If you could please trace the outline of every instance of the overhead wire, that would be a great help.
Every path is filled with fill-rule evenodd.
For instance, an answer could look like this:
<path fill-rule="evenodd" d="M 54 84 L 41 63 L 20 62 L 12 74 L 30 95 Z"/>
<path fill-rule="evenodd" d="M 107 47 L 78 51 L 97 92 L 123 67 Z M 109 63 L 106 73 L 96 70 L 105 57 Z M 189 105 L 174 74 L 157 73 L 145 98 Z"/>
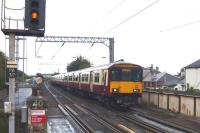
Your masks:
<path fill-rule="evenodd" d="M 147 9 L 154 5 L 161 0 L 157 0 L 153 2 L 147 6 L 135 13 L 124 20 L 122 21 L 118 24 L 106 31 L 104 34 L 107 34 L 120 26 L 131 19 L 135 17 L 139 14 L 146 10 Z"/>
<path fill-rule="evenodd" d="M 51 60 L 54 58 L 55 58 L 55 57 L 64 45 L 65 43 L 64 41 L 63 43 L 56 52 L 52 57 Z"/>
<path fill-rule="evenodd" d="M 127 1 L 128 0 L 122 0 L 118 3 L 116 4 L 118 5 L 116 5 L 109 10 L 102 18 L 100 18 L 98 22 L 102 21 L 104 18 L 105 18 L 115 10 L 121 6 L 121 5 Z M 92 43 L 92 44 L 85 54 L 86 54 L 91 50 L 94 45 L 94 43 Z"/>
<path fill-rule="evenodd" d="M 39 47 L 35 55 L 36 58 L 38 54 L 41 47 L 43 43 L 44 42 L 41 42 Z M 36 45 L 36 44 L 35 43 L 35 45 Z M 35 50 L 36 50 L 36 49 L 35 48 Z"/>
<path fill-rule="evenodd" d="M 182 28 L 195 24 L 200 23 L 200 20 L 196 20 L 198 21 L 192 21 L 194 22 L 187 23 L 180 25 L 168 28 L 164 30 L 159 31 L 161 32 L 165 32 L 177 29 Z"/>
<path fill-rule="evenodd" d="M 115 10 L 121 6 L 121 5 L 127 1 L 128 0 L 123 0 L 118 3 L 116 4 L 118 5 L 116 5 L 107 12 L 103 17 L 99 19 L 99 21 L 103 20 L 105 18 Z"/>

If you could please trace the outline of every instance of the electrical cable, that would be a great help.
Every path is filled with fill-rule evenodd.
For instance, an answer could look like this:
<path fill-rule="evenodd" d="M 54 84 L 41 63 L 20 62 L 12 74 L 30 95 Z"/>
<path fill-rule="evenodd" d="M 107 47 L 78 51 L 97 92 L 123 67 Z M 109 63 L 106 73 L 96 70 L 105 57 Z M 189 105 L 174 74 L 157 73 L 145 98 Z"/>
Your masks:
<path fill-rule="evenodd" d="M 122 21 L 118 24 L 106 31 L 104 34 L 107 34 L 117 28 L 123 24 L 136 16 L 141 13 L 155 4 L 161 0 L 157 0 L 155 1 L 141 10 L 130 16 L 126 19 Z"/>
<path fill-rule="evenodd" d="M 100 21 L 104 19 L 105 18 L 110 14 L 124 3 L 128 0 L 123 0 L 121 1 L 117 4 L 117 5 L 112 8 L 100 19 L 98 20 Z"/>
<path fill-rule="evenodd" d="M 198 21 L 195 21 L 188 23 L 176 26 L 170 28 L 164 29 L 166 30 L 162 30 L 159 32 L 164 32 L 173 30 L 186 27 L 197 23 L 200 23 L 200 20 L 196 20 Z"/>
<path fill-rule="evenodd" d="M 63 46 L 64 46 L 65 42 L 63 42 L 63 43 L 60 47 L 52 57 L 51 59 L 52 61 L 54 57 L 55 59 L 55 57 L 59 51 L 60 51 Z"/>
<path fill-rule="evenodd" d="M 35 55 L 36 58 L 37 56 L 39 51 L 43 43 L 42 41 Z M 35 45 L 36 45 L 36 44 L 35 43 Z"/>

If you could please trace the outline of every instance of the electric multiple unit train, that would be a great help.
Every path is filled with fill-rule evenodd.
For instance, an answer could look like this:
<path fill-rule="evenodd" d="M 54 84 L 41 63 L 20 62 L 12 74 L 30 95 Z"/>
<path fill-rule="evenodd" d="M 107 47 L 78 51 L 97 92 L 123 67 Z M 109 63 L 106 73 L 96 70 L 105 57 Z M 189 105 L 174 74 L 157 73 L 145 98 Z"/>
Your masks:
<path fill-rule="evenodd" d="M 142 91 L 142 74 L 143 70 L 141 66 L 135 64 L 122 62 L 115 62 L 110 64 L 94 67 L 88 68 L 76 71 L 69 72 L 64 74 L 55 75 L 52 79 L 51 82 L 56 85 L 61 86 L 68 89 L 84 93 L 91 97 L 94 97 L 100 101 L 112 106 L 112 105 L 116 106 L 115 105 L 123 107 L 129 107 L 134 104 L 137 103 L 138 98 L 141 97 Z"/>

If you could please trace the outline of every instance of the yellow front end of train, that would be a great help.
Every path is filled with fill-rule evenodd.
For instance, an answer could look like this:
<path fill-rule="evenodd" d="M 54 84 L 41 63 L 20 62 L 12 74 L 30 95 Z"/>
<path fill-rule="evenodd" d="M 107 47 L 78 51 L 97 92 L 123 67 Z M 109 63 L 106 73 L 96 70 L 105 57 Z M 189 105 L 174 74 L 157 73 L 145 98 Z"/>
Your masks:
<path fill-rule="evenodd" d="M 138 82 L 122 81 L 111 81 L 110 84 L 110 88 L 109 86 L 110 90 L 110 93 L 116 93 L 131 94 L 140 94 L 141 96 L 142 92 L 142 82 Z"/>
<path fill-rule="evenodd" d="M 114 103 L 120 106 L 128 107 L 136 103 L 137 103 L 139 97 L 141 97 L 142 91 L 142 83 L 143 71 L 141 66 L 132 64 L 116 64 L 118 65 L 113 65 L 109 70 L 110 77 L 109 82 L 109 88 L 108 86 L 110 96 L 111 96 L 112 101 L 114 101 Z"/>

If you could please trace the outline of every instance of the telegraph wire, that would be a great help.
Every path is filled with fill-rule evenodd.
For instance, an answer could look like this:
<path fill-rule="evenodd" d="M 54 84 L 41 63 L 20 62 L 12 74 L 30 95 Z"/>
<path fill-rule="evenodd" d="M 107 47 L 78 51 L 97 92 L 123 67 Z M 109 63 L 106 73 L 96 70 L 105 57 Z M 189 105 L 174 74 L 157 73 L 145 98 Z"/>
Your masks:
<path fill-rule="evenodd" d="M 159 32 L 165 32 L 177 29 L 182 28 L 195 24 L 200 23 L 200 20 L 196 20 L 198 21 L 195 21 L 188 23 L 176 26 L 170 28 L 164 29 L 166 30 L 162 30 Z"/>
<path fill-rule="evenodd" d="M 104 34 L 106 34 L 112 31 L 117 28 L 123 24 L 136 16 L 141 13 L 155 4 L 161 0 L 157 0 L 155 1 L 141 10 L 132 15 L 118 24 L 106 31 Z"/>

